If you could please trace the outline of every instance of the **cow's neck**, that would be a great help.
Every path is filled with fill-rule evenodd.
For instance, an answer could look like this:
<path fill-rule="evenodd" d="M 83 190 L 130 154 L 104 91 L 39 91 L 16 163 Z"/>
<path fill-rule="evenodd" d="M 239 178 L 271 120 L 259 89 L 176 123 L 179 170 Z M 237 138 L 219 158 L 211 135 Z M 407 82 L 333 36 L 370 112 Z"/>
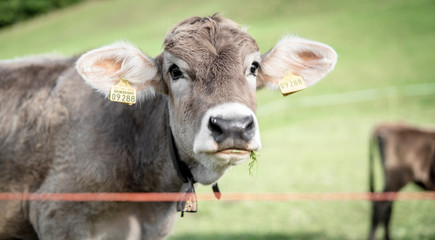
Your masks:
<path fill-rule="evenodd" d="M 166 120 L 166 128 L 168 141 L 168 145 L 172 162 L 175 169 L 179 178 L 184 182 L 180 189 L 180 192 L 189 194 L 190 196 L 188 201 L 177 201 L 177 211 L 182 213 L 181 217 L 186 212 L 197 212 L 197 202 L 194 183 L 196 182 L 189 168 L 185 162 L 181 160 L 175 140 L 172 131 L 170 124 L 169 109 L 168 104 L 166 107 L 166 112 L 165 116 Z"/>
<path fill-rule="evenodd" d="M 168 140 L 168 145 L 172 162 L 177 173 L 180 179 L 185 183 L 191 182 L 193 184 L 196 182 L 189 168 L 186 163 L 181 160 L 180 157 L 171 128 L 169 118 L 169 110 L 167 106 L 166 114 L 165 119 L 166 117 L 166 128 Z"/>
<path fill-rule="evenodd" d="M 165 116 L 166 120 L 166 126 L 168 141 L 168 145 L 170 152 L 171 159 L 175 169 L 179 177 L 183 182 L 183 184 L 180 190 L 182 192 L 191 194 L 192 196 L 188 201 L 192 205 L 187 204 L 183 201 L 184 202 L 178 202 L 177 207 L 177 211 L 182 211 L 182 217 L 184 212 L 196 212 L 197 207 L 196 206 L 196 201 L 195 188 L 194 183 L 196 183 L 192 173 L 187 165 L 180 157 L 170 124 L 169 109 L 168 104 L 167 107 Z M 215 196 L 219 199 L 221 195 L 217 183 L 215 183 L 212 187 Z"/>
<path fill-rule="evenodd" d="M 183 182 L 179 177 L 172 163 L 170 153 L 168 140 L 169 136 L 166 127 L 166 107 L 167 101 L 166 96 L 157 94 L 154 98 L 137 105 L 136 108 L 130 108 L 129 111 L 133 118 L 131 127 L 135 128 L 130 131 L 137 134 L 134 141 L 134 158 L 135 165 L 130 176 L 134 182 L 131 191 L 150 192 L 177 192 L 180 188 Z"/>

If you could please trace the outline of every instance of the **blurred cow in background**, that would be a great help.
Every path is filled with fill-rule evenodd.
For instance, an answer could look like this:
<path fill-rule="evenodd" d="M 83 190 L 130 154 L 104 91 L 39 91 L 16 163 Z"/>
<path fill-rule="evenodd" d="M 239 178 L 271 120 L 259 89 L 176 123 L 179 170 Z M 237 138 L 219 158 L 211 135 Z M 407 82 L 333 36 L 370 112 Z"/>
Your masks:
<path fill-rule="evenodd" d="M 396 192 L 412 181 L 426 190 L 435 190 L 435 131 L 421 129 L 401 124 L 380 124 L 374 128 L 372 135 L 370 147 L 370 161 L 369 165 L 370 191 L 374 192 L 373 154 L 374 148 L 378 145 L 385 178 L 385 186 L 383 192 Z M 374 239 L 377 226 L 383 222 L 385 229 L 385 239 L 390 239 L 389 232 L 389 225 L 392 209 L 393 201 L 373 201 L 372 220 L 370 234 L 370 239 Z"/>

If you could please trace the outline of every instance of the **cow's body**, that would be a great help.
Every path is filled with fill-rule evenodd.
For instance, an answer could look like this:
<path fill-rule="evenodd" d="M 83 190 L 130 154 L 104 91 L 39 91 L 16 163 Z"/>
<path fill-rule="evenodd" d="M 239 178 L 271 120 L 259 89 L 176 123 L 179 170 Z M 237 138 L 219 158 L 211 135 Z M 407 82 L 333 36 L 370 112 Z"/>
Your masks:
<path fill-rule="evenodd" d="M 1 140 L 0 163 L 0 192 L 178 192 L 182 183 L 170 161 L 165 126 L 165 115 L 167 99 L 161 95 L 135 106 L 111 103 L 84 82 L 74 69 L 75 59 L 57 59 L 50 63 L 22 65 L 18 68 L 9 68 L 8 64 L 1 64 L 2 82 L 2 91 L 0 107 L 2 115 L 0 133 Z M 57 239 L 63 239 L 70 226 L 78 227 L 83 234 L 70 232 L 79 239 L 94 237 L 104 233 L 116 239 L 124 239 L 135 224 L 144 224 L 148 239 L 156 239 L 167 234 L 172 224 L 174 215 L 173 204 L 163 203 L 156 204 L 114 203 L 26 202 L 9 201 L 0 203 L 0 212 L 5 214 L 0 219 L 0 239 L 10 236 L 20 237 L 24 234 L 36 234 L 26 228 L 31 224 L 38 227 L 44 236 L 46 230 Z M 55 221 L 63 221 L 62 228 L 54 227 Z M 111 228 L 124 235 L 112 235 Z M 72 216 L 68 213 L 72 212 L 81 213 Z M 112 226 L 105 221 L 115 221 Z M 146 216 L 163 216 L 151 218 Z"/>
<path fill-rule="evenodd" d="M 255 90 L 265 85 L 276 86 L 277 80 L 289 72 L 302 76 L 308 86 L 323 78 L 335 65 L 336 55 L 333 49 L 323 44 L 299 38 L 285 38 L 266 54 L 260 55 L 256 42 L 234 22 L 217 16 L 203 18 L 190 18 L 176 25 L 165 38 L 163 53 L 152 59 L 130 44 L 118 43 L 93 50 L 77 58 L 34 58 L 0 62 L 0 192 L 68 193 L 73 192 L 179 192 L 186 180 L 178 175 L 169 146 L 173 144 L 180 162 L 186 165 L 194 181 L 206 185 L 214 183 L 230 168 L 238 164 L 261 147 L 258 125 L 255 115 L 256 100 Z M 0 239 L 162 239 L 170 232 L 177 212 L 176 203 L 59 202 L 53 201 L 0 201 Z M 138 104 L 132 106 L 111 102 L 107 98 L 111 87 L 121 79 L 127 80 L 137 91 Z"/>
<path fill-rule="evenodd" d="M 383 124 L 377 126 L 374 130 L 372 135 L 373 143 L 371 147 L 370 168 L 370 190 L 374 192 L 373 169 L 373 152 L 374 142 L 378 143 L 385 179 L 385 186 L 383 192 L 397 192 L 409 182 L 413 182 L 427 190 L 435 190 L 435 131 L 422 129 L 409 126 L 402 124 Z M 370 235 L 370 239 L 374 239 L 376 229 L 379 224 L 383 224 L 385 228 L 385 239 L 389 239 L 389 225 L 392 209 L 393 201 L 378 201 L 373 202 L 372 219 Z"/>

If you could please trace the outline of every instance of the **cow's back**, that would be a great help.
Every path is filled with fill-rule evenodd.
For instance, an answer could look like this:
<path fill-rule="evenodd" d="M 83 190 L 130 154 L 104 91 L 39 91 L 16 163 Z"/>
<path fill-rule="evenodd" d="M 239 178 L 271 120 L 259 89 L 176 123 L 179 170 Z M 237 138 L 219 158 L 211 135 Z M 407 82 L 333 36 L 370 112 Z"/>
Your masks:
<path fill-rule="evenodd" d="M 66 120 L 67 112 L 55 90 L 59 77 L 66 71 L 73 68 L 75 59 L 52 58 L 54 59 L 18 60 L 7 62 L 0 62 L 0 183 L 0 191 L 16 190 L 32 191 L 32 187 L 37 184 L 44 173 L 44 166 L 50 157 L 50 134 Z M 22 181 L 29 182 L 28 189 L 16 189 L 23 187 Z M 32 179 L 24 179 L 26 175 Z M 21 183 L 16 185 L 13 183 Z"/>
<path fill-rule="evenodd" d="M 53 153 L 52 147 L 53 142 L 52 133 L 66 121 L 68 112 L 63 105 L 62 100 L 56 93 L 55 89 L 60 76 L 66 71 L 74 69 L 75 58 L 31 58 L 11 61 L 0 61 L 0 192 L 32 192 L 42 183 L 49 168 Z M 22 203 L 15 201 L 7 201 L 0 204 L 0 229 L 21 234 L 15 237 L 33 236 L 35 232 L 26 230 L 29 224 L 26 218 L 27 203 Z M 0 239 L 9 234 L 0 232 Z"/>
<path fill-rule="evenodd" d="M 435 189 L 435 132 L 431 130 L 422 129 L 408 126 L 404 124 L 396 124 L 394 125 L 384 124 L 376 127 L 373 134 L 381 138 L 385 145 L 386 162 L 383 164 L 391 171 L 400 171 L 407 175 L 403 176 L 417 183 L 421 186 L 428 189 Z"/>

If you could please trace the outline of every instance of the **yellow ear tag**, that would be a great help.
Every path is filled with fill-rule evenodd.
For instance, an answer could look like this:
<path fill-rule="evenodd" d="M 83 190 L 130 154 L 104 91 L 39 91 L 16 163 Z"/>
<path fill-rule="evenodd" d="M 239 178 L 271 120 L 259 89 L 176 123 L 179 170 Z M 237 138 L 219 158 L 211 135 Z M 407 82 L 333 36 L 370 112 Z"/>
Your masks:
<path fill-rule="evenodd" d="M 125 103 L 126 104 L 131 105 L 136 103 L 136 89 L 130 86 L 128 81 L 124 79 L 121 79 L 118 83 L 111 87 L 109 98 L 110 101 Z"/>
<path fill-rule="evenodd" d="M 286 73 L 283 77 L 278 83 L 283 96 L 286 96 L 291 94 L 302 90 L 306 88 L 306 86 L 302 76 L 297 76 L 290 72 Z"/>

